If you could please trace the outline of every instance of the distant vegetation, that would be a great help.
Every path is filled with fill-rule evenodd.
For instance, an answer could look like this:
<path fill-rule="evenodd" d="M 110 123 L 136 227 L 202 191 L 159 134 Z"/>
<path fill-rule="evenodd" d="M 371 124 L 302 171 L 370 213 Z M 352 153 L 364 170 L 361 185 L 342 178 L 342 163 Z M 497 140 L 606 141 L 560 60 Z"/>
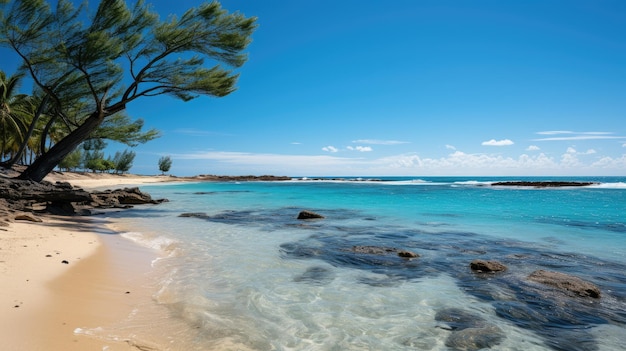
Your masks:
<path fill-rule="evenodd" d="M 71 0 L 0 0 L 0 45 L 8 47 L 22 63 L 16 74 L 8 76 L 0 69 L 0 166 L 9 167 L 17 163 L 29 165 L 18 178 L 40 181 L 58 165 L 67 168 L 77 167 L 77 160 L 82 159 L 82 166 L 95 171 L 111 170 L 122 171 L 133 162 L 130 152 L 106 159 L 99 149 L 90 146 L 90 140 L 112 140 L 132 146 L 152 140 L 158 136 L 157 130 L 142 131 L 143 120 L 132 120 L 124 114 L 127 105 L 141 98 L 164 95 L 187 101 L 202 95 L 222 97 L 234 91 L 238 75 L 223 65 L 235 68 L 242 66 L 248 58 L 244 52 L 256 27 L 256 19 L 223 10 L 218 2 L 204 3 L 185 12 L 181 17 L 171 16 L 162 21 L 145 1 L 138 1 L 130 8 L 125 0 L 101 0 L 94 12 L 85 4 L 76 8 Z M 18 94 L 20 81 L 27 78 L 33 87 L 31 95 Z M 84 153 L 81 157 L 76 154 L 82 145 Z M 119 163 L 125 167 L 117 169 Z"/>
<path fill-rule="evenodd" d="M 158 162 L 159 170 L 164 174 L 169 171 L 172 165 L 172 161 L 170 157 L 171 156 L 164 156 L 160 158 Z"/>

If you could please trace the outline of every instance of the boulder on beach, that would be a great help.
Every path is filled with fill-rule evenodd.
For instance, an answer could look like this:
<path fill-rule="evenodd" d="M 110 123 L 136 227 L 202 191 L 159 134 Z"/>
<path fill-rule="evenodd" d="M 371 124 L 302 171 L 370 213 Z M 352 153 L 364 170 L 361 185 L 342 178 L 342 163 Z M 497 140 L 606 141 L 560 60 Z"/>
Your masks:
<path fill-rule="evenodd" d="M 600 298 L 601 293 L 600 289 L 596 285 L 574 276 L 558 272 L 541 270 L 537 270 L 529 275 L 528 279 L 535 282 L 554 287 L 562 291 L 574 294 L 581 297 Z"/>
<path fill-rule="evenodd" d="M 497 261 L 485 260 L 476 259 L 470 263 L 470 267 L 472 271 L 483 273 L 493 273 L 505 271 L 507 268 L 505 265 Z"/>

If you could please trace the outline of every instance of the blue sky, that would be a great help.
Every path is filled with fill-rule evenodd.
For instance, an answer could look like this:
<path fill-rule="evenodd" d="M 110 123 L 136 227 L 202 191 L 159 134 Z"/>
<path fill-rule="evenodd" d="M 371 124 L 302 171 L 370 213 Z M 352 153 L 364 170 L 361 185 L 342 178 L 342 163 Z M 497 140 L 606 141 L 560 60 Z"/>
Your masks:
<path fill-rule="evenodd" d="M 137 155 L 132 173 L 158 174 L 157 159 L 164 154 L 173 158 L 172 174 L 181 175 L 208 174 L 268 174 L 298 176 L 335 175 L 375 176 L 394 175 L 418 176 L 441 175 L 626 175 L 626 1 L 327 1 L 276 1 L 222 0 L 224 8 L 257 17 L 259 25 L 249 49 L 249 60 L 241 69 L 237 92 L 220 99 L 202 97 L 187 103 L 164 97 L 140 100 L 128 105 L 128 115 L 146 120 L 146 125 L 161 130 L 164 136 L 135 149 Z M 158 0 L 151 3 L 165 17 L 202 2 Z"/>

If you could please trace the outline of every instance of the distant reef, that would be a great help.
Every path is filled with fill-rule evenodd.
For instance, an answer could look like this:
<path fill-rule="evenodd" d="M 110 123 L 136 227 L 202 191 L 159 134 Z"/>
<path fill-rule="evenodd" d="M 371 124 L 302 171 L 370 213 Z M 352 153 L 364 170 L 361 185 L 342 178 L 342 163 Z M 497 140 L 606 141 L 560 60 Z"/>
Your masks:
<path fill-rule="evenodd" d="M 234 176 L 212 175 L 198 175 L 193 177 L 183 177 L 182 179 L 194 180 L 207 181 L 283 181 L 290 180 L 293 178 L 286 176 L 280 176 L 266 175 L 256 176 L 252 175 Z"/>
<path fill-rule="evenodd" d="M 502 182 L 497 182 L 490 184 L 493 186 L 509 186 L 532 187 L 541 188 L 564 187 L 574 187 L 587 186 L 597 184 L 592 182 L 581 182 L 559 181 L 506 181 Z"/>

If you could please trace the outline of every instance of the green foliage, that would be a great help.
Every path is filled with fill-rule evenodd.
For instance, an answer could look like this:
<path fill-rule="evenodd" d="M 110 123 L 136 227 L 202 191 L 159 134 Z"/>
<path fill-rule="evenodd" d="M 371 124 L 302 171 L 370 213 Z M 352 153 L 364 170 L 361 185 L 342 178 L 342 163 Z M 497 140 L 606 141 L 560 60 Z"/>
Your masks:
<path fill-rule="evenodd" d="M 91 139 L 84 142 L 82 146 L 85 151 L 83 158 L 83 164 L 85 169 L 89 169 L 93 172 L 99 171 L 103 171 L 107 169 L 105 162 L 103 149 L 108 145 L 101 139 Z"/>
<path fill-rule="evenodd" d="M 23 178 L 40 180 L 61 160 L 100 127 L 126 108 L 127 104 L 139 98 L 150 96 L 167 95 L 186 101 L 202 95 L 220 97 L 233 92 L 239 75 L 221 65 L 238 68 L 248 59 L 243 51 L 251 41 L 251 36 L 256 27 L 255 18 L 248 18 L 238 13 L 230 14 L 223 10 L 218 2 L 205 3 L 188 10 L 179 18 L 172 16 L 163 21 L 141 0 L 130 8 L 124 0 L 101 0 L 95 13 L 89 13 L 86 6 L 75 7 L 71 0 L 58 0 L 56 7 L 43 0 L 0 0 L 0 43 L 14 50 L 22 58 L 24 70 L 30 74 L 36 88 L 51 99 L 49 111 L 53 123 L 61 120 L 71 130 L 22 174 Z M 129 145 L 156 137 L 156 132 L 151 131 L 122 141 Z M 109 131 L 110 135 L 123 139 L 119 131 Z M 108 138 L 101 129 L 95 137 Z M 136 128 L 139 124 L 131 124 L 129 128 Z"/>
<path fill-rule="evenodd" d="M 163 174 L 169 171 L 172 165 L 172 160 L 170 156 L 163 156 L 159 159 L 158 163 L 159 169 Z"/>
<path fill-rule="evenodd" d="M 70 170 L 74 170 L 81 166 L 83 156 L 81 151 L 80 149 L 76 149 L 65 157 L 59 164 L 60 169 L 69 171 Z"/>
<path fill-rule="evenodd" d="M 85 169 L 88 169 L 95 173 L 97 171 L 102 171 L 106 170 L 104 155 L 104 152 L 99 150 L 94 150 L 92 151 L 86 151 L 84 155 L 83 163 Z"/>
<path fill-rule="evenodd" d="M 132 166 L 135 156 L 135 152 L 127 150 L 122 151 L 124 152 L 116 152 L 116 153 L 113 159 L 114 167 L 116 173 L 124 173 L 129 171 Z"/>
<path fill-rule="evenodd" d="M 107 144 L 104 140 L 100 139 L 90 139 L 86 141 L 85 141 L 82 146 L 85 151 L 90 151 L 92 150 L 96 151 L 100 151 L 106 148 Z"/>
<path fill-rule="evenodd" d="M 25 95 L 16 93 L 24 75 L 19 73 L 9 77 L 2 71 L 0 71 L 0 161 L 6 156 L 14 154 L 19 148 L 20 143 L 24 141 L 26 135 L 28 116 L 28 109 L 30 106 L 30 99 Z"/>

